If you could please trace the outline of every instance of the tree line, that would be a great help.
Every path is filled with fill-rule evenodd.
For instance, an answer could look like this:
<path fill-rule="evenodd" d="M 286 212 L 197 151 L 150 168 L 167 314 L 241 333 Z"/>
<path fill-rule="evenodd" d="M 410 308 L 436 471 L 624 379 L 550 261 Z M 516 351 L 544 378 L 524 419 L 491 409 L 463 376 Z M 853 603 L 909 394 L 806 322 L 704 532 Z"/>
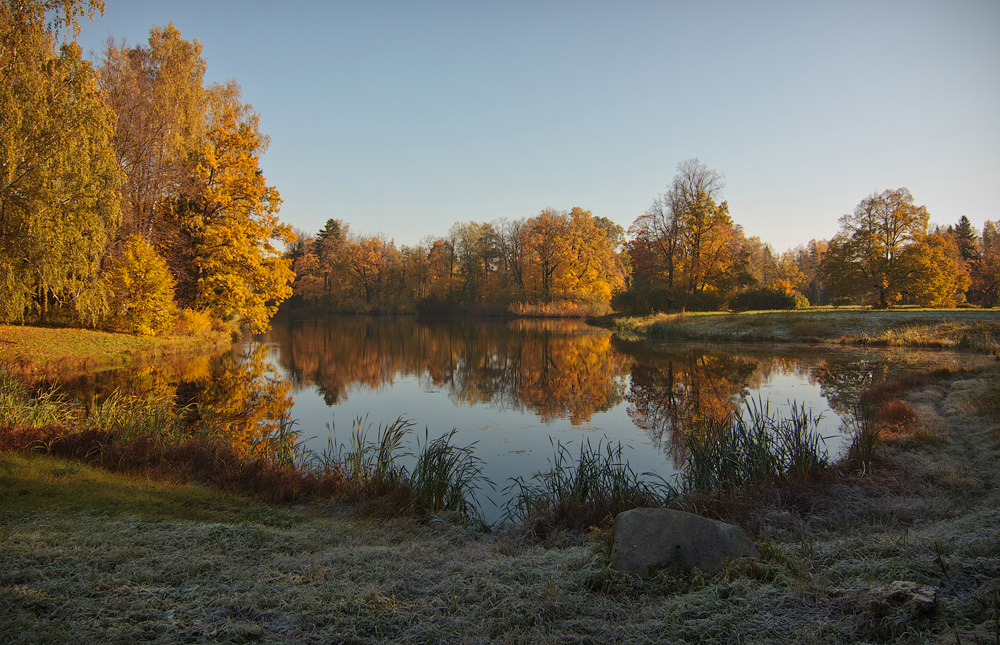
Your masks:
<path fill-rule="evenodd" d="M 446 236 L 430 239 L 418 245 L 398 247 L 382 236 L 351 235 L 348 223 L 331 218 L 317 235 L 300 234 L 289 252 L 297 278 L 294 285 L 295 301 L 308 306 L 322 306 L 352 310 L 406 311 L 416 309 L 428 314 L 448 311 L 527 311 L 533 307 L 579 305 L 587 308 L 607 306 L 613 294 L 626 287 L 628 272 L 622 248 L 625 233 L 619 225 L 576 206 L 568 211 L 547 209 L 530 218 L 482 223 L 472 221 L 453 225 Z"/>
<path fill-rule="evenodd" d="M 292 268 L 278 247 L 293 240 L 292 229 L 277 218 L 280 196 L 260 172 L 259 159 L 268 144 L 252 106 L 242 101 L 238 83 L 205 85 L 201 43 L 185 40 L 173 25 L 152 29 L 147 44 L 135 46 L 109 41 L 98 65 L 84 60 L 77 42 L 81 19 L 105 8 L 102 0 L 6 0 L 0 4 L 0 124 L 0 320 L 53 319 L 135 333 L 204 328 L 217 320 L 237 318 L 263 330 L 280 302 L 291 294 Z"/>
<path fill-rule="evenodd" d="M 109 41 L 97 64 L 84 60 L 76 40 L 81 20 L 104 8 L 103 0 L 3 0 L 0 9 L 0 321 L 53 320 L 134 333 L 199 330 L 236 318 L 261 331 L 284 300 L 292 306 L 355 311 L 489 312 L 589 314 L 612 310 L 641 315 L 652 311 L 779 308 L 834 303 L 995 306 L 1000 300 L 1000 228 L 988 220 L 980 235 L 964 217 L 952 226 L 930 228 L 928 212 L 903 188 L 870 195 L 842 219 L 839 234 L 780 254 L 758 237 L 747 237 L 722 198 L 723 177 L 695 159 L 682 162 L 672 183 L 627 230 L 581 207 L 542 210 L 535 216 L 486 222 L 458 222 L 444 235 L 400 247 L 383 235 L 356 235 L 345 220 L 331 218 L 318 233 L 295 233 L 278 218 L 281 196 L 264 178 L 258 161 L 270 143 L 236 82 L 206 85 L 201 44 L 184 39 L 174 25 L 152 28 L 147 43 L 135 46 Z"/>
<path fill-rule="evenodd" d="M 987 221 L 980 236 L 964 215 L 954 226 L 930 228 L 926 207 L 917 206 L 906 188 L 869 195 L 852 214 L 841 217 L 841 229 L 832 240 L 815 240 L 780 254 L 758 237 L 748 237 L 731 216 L 728 202 L 721 199 L 723 177 L 694 158 L 680 163 L 674 181 L 627 230 L 578 206 L 568 211 L 545 209 L 536 216 L 514 220 L 456 222 L 445 236 L 427 238 L 418 245 L 398 247 L 383 235 L 354 235 L 347 222 L 331 218 L 317 234 L 298 232 L 297 241 L 286 250 L 296 275 L 291 305 L 353 311 L 420 311 L 433 314 L 451 311 L 600 314 L 612 309 L 623 313 L 644 314 L 657 311 L 778 309 L 830 304 L 864 304 L 885 308 L 899 303 L 948 308 L 967 303 L 993 307 L 1000 302 L 1000 223 Z"/>

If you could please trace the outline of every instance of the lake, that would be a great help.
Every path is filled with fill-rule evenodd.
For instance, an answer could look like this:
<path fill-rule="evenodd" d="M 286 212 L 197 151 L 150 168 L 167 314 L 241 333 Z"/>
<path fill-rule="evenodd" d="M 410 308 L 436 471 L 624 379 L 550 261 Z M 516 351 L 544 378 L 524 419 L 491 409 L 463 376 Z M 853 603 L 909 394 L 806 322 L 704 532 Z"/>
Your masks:
<path fill-rule="evenodd" d="M 821 417 L 818 427 L 832 456 L 840 455 L 847 445 L 841 428 L 860 392 L 870 383 L 909 372 L 961 364 L 965 357 L 945 351 L 821 349 L 808 345 L 708 345 L 632 343 L 615 339 L 608 331 L 573 320 L 428 320 L 404 317 L 305 316 L 276 318 L 270 333 L 246 336 L 223 355 L 155 363 L 128 370 L 91 375 L 66 386 L 83 401 L 98 401 L 116 389 L 141 395 L 166 395 L 196 411 L 191 423 L 207 416 L 225 420 L 238 440 L 250 441 L 259 427 L 275 428 L 282 417 L 292 419 L 307 447 L 317 452 L 347 442 L 359 418 L 373 440 L 377 428 L 401 417 L 414 423 L 410 446 L 455 429 L 457 445 L 475 444 L 475 454 L 485 462 L 484 474 L 497 483 L 497 491 L 484 491 L 479 498 L 488 521 L 496 519 L 507 479 L 548 469 L 556 441 L 577 451 L 582 443 L 620 442 L 635 472 L 654 472 L 668 479 L 684 464 L 684 434 L 707 420 L 720 419 L 751 404 L 785 412 L 794 403 Z"/>

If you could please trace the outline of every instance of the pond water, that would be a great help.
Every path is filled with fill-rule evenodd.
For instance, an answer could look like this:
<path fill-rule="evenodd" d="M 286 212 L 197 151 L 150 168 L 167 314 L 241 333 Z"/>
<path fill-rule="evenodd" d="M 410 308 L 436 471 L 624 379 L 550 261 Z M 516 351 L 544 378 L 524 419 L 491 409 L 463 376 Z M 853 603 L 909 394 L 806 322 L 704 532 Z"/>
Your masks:
<path fill-rule="evenodd" d="M 549 467 L 555 441 L 578 451 L 582 442 L 621 442 L 626 458 L 636 472 L 652 471 L 669 479 L 683 463 L 683 435 L 700 422 L 719 419 L 752 403 L 785 413 L 793 402 L 822 417 L 818 426 L 831 456 L 838 456 L 847 444 L 841 427 L 860 391 L 868 384 L 897 374 L 960 363 L 959 355 L 938 351 L 818 350 L 809 346 L 649 344 L 623 342 L 578 320 L 425 320 L 413 318 L 317 317 L 278 317 L 269 333 L 245 337 L 225 354 L 88 376 L 67 386 L 85 401 L 98 401 L 113 391 L 167 395 L 206 414 L 224 418 L 247 437 L 261 427 L 275 427 L 282 417 L 292 419 L 309 449 L 319 452 L 329 445 L 347 442 L 359 417 L 374 440 L 376 428 L 402 417 L 415 423 L 409 449 L 424 441 L 424 428 L 432 439 L 455 428 L 457 445 L 475 444 L 475 454 L 485 462 L 484 474 L 496 482 L 498 491 L 479 494 L 488 521 L 500 516 L 491 503 L 502 504 L 500 491 L 512 476 L 528 477 Z"/>

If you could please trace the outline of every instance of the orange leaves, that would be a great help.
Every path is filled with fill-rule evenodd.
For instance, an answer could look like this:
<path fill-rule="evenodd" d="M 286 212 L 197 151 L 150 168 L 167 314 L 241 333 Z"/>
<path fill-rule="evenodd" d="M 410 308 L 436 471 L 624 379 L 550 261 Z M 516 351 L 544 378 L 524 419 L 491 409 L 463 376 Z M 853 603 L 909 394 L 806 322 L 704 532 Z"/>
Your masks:
<path fill-rule="evenodd" d="M 196 171 L 200 186 L 197 204 L 184 223 L 194 241 L 194 263 L 198 270 L 198 302 L 224 318 L 239 316 L 248 322 L 255 331 L 265 330 L 279 303 L 292 294 L 291 283 L 294 277 L 288 260 L 280 257 L 272 242 L 277 239 L 291 242 L 294 238 L 291 227 L 280 222 L 276 216 L 281 199 L 274 187 L 268 186 L 259 168 L 258 155 L 267 143 L 258 130 L 258 117 L 251 106 L 240 103 L 238 87 L 229 86 L 218 90 L 210 114 L 212 118 Z"/>
<path fill-rule="evenodd" d="M 529 302 L 561 300 L 608 302 L 613 292 L 624 287 L 626 273 L 609 233 L 590 212 L 575 206 L 568 214 L 545 210 L 537 216 L 526 221 L 521 232 L 525 263 L 524 280 Z"/>

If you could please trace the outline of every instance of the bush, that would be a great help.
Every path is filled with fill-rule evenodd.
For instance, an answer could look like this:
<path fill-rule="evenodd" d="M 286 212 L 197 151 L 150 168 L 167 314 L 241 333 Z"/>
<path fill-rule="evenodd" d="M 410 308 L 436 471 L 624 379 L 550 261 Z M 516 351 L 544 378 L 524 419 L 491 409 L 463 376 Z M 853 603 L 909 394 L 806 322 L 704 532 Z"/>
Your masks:
<path fill-rule="evenodd" d="M 657 312 L 700 311 L 719 311 L 723 306 L 726 300 L 722 294 L 712 291 L 700 291 L 691 293 L 678 289 L 656 288 L 635 288 L 616 294 L 612 299 L 611 303 L 613 308 L 620 313 L 632 315 L 646 315 Z"/>
<path fill-rule="evenodd" d="M 133 236 L 126 243 L 122 253 L 106 277 L 106 282 L 110 295 L 110 313 L 105 324 L 110 330 L 142 335 L 153 335 L 162 330 L 174 317 L 176 309 L 174 302 L 175 282 L 164 259 L 141 237 Z"/>
<path fill-rule="evenodd" d="M 734 311 L 767 310 L 786 310 L 795 309 L 798 305 L 797 298 L 780 290 L 768 288 L 761 288 L 740 293 L 730 301 L 730 308 Z"/>
<path fill-rule="evenodd" d="M 198 335 L 205 334 L 213 330 L 213 322 L 212 317 L 209 313 L 199 310 L 195 310 L 188 308 L 184 308 L 178 315 L 175 320 L 174 334 L 179 335 Z"/>

